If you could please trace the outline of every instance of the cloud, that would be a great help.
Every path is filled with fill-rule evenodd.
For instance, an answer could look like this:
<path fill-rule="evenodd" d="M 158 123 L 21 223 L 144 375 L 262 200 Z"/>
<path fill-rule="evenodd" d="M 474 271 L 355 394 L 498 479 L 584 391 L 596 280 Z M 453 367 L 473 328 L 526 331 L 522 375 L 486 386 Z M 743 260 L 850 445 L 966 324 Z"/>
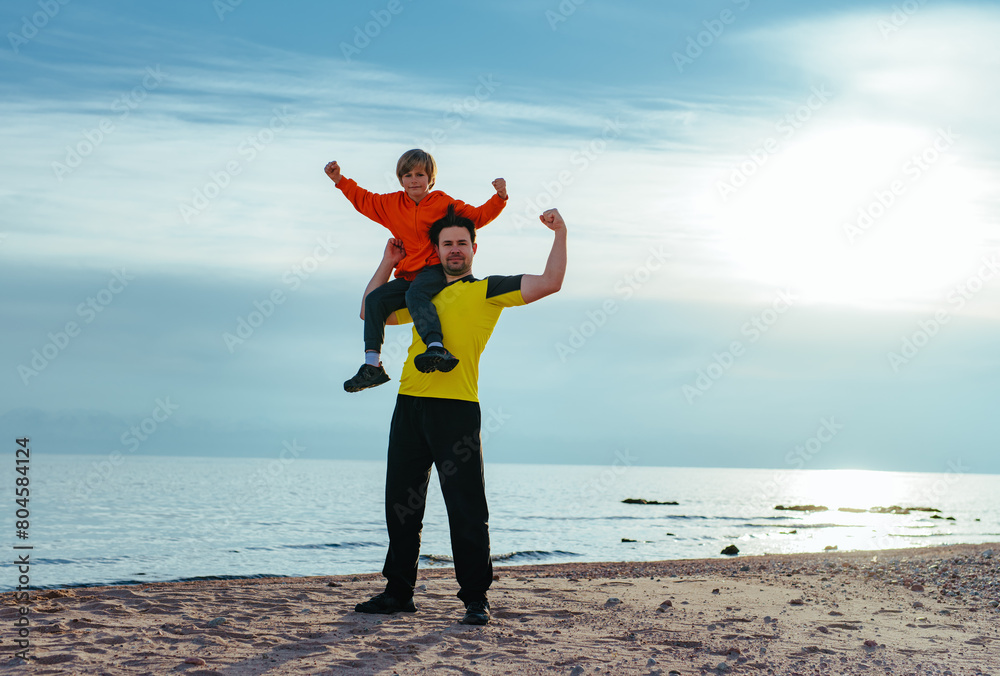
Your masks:
<path fill-rule="evenodd" d="M 762 13 L 726 32 L 689 78 L 664 78 L 664 63 L 614 62 L 642 86 L 579 73 L 552 89 L 553 74 L 573 70 L 561 61 L 543 73 L 442 68 L 429 74 L 266 46 L 210 32 L 197 23 L 187 32 L 81 11 L 82 23 L 54 25 L 16 60 L 6 54 L 0 108 L 10 131 L 0 178 L 3 225 L 4 287 L 19 290 L 1 300 L 8 399 L 6 425 L 65 429 L 63 440 L 102 449 L 167 395 L 181 407 L 156 444 L 222 453 L 264 453 L 285 438 L 320 438 L 324 454 L 377 454 L 394 394 L 392 386 L 346 399 L 340 385 L 360 361 L 359 296 L 389 233 L 355 213 L 321 171 L 333 158 L 370 190 L 394 191 L 392 170 L 401 149 L 430 143 L 441 168 L 440 188 L 470 203 L 486 201 L 494 177 L 506 177 L 512 194 L 505 214 L 481 233 L 477 274 L 540 272 L 552 238 L 534 218 L 546 206 L 560 206 L 571 225 L 571 260 L 565 289 L 552 303 L 506 312 L 483 360 L 483 401 L 516 417 L 490 443 L 510 459 L 530 460 L 542 441 L 553 456 L 602 463 L 619 444 L 642 450 L 642 463 L 771 464 L 824 414 L 850 417 L 891 467 L 915 447 L 928 471 L 946 438 L 971 447 L 985 428 L 979 404 L 990 396 L 979 374 L 996 370 L 982 336 L 995 335 L 995 288 L 988 284 L 896 375 L 885 355 L 921 328 L 953 286 L 974 273 L 995 229 L 991 70 L 996 50 L 984 37 L 997 23 L 993 10 L 954 6 L 944 11 L 925 6 L 897 33 L 884 38 L 877 32 L 878 11 L 827 12 L 790 21 Z M 843 224 L 948 124 L 963 136 L 908 193 L 910 218 L 883 220 L 852 248 L 843 240 Z M 691 405 L 680 390 L 741 334 L 742 324 L 766 308 L 780 288 L 796 282 L 814 292 Z M 16 370 L 72 321 L 82 332 L 25 388 Z M 136 279 L 90 322 L 77 310 L 124 268 Z M 951 420 L 929 435 L 943 391 L 962 391 Z M 261 323 L 246 342 L 227 345 L 224 338 L 257 313 Z M 748 179 L 727 202 L 718 190 L 736 171 Z M 587 13 L 574 17 L 574 40 L 586 34 Z M 68 174 L 57 171 L 73 151 L 82 157 Z M 934 285 L 911 298 L 911 280 Z M 840 458 L 862 463 L 861 444 Z M 926 424 L 900 428 L 912 412 Z M 577 350 L 561 360 L 559 342 Z M 276 289 L 285 302 L 266 306 Z"/>

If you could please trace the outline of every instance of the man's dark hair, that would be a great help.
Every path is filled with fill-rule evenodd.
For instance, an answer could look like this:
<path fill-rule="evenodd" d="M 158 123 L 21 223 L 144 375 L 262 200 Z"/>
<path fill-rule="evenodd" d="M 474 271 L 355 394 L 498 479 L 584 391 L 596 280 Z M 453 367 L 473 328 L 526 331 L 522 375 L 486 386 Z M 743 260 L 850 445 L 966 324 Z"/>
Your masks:
<path fill-rule="evenodd" d="M 476 230 L 474 222 L 467 218 L 456 214 L 454 203 L 448 205 L 447 215 L 432 224 L 428 234 L 432 243 L 436 248 L 438 245 L 440 232 L 445 228 L 452 227 L 462 227 L 467 229 L 470 234 L 470 241 L 475 244 L 475 234 Z"/>

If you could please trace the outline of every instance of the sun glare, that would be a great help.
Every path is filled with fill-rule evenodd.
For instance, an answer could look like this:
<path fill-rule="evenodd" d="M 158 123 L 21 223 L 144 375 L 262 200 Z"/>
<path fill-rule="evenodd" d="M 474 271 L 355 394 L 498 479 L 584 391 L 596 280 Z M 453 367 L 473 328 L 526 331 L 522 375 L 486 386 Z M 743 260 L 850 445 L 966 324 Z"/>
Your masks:
<path fill-rule="evenodd" d="M 804 301 L 883 306 L 895 302 L 935 300 L 976 266 L 983 240 L 982 225 L 973 207 L 978 190 L 973 175 L 957 161 L 959 139 L 947 129 L 929 130 L 856 126 L 796 138 L 751 170 L 751 164 L 742 164 L 743 184 L 721 197 L 718 224 L 726 253 L 745 277 L 768 285 L 793 287 Z"/>
<path fill-rule="evenodd" d="M 889 480 L 892 475 L 882 472 L 866 470 L 844 470 L 825 470 L 798 474 L 794 476 L 788 487 L 789 492 L 801 496 L 814 504 L 826 506 L 832 509 L 843 507 L 866 509 L 878 506 L 902 505 L 906 507 L 919 506 L 913 504 L 915 497 L 909 481 Z"/>

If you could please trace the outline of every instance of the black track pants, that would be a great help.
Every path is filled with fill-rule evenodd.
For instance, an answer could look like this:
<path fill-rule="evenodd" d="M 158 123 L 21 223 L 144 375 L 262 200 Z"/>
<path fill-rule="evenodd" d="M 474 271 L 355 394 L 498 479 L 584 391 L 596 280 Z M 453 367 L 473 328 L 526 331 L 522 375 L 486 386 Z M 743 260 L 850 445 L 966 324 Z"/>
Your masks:
<path fill-rule="evenodd" d="M 492 581 L 487 507 L 480 436 L 481 415 L 478 402 L 398 395 L 390 429 L 386 485 L 386 519 L 390 543 L 383 572 L 387 582 L 386 591 L 401 599 L 411 598 L 416 581 L 425 500 L 432 464 L 436 466 L 448 514 L 456 575 L 460 588 L 457 596 L 466 603 L 484 599 Z"/>

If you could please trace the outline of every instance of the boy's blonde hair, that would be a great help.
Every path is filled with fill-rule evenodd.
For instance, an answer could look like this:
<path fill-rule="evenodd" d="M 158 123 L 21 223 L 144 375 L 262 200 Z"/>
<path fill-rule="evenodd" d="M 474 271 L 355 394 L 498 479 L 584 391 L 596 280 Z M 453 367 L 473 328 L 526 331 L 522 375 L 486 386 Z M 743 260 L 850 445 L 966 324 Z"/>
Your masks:
<path fill-rule="evenodd" d="M 436 163 L 432 155 L 420 149 L 413 149 L 404 153 L 398 160 L 396 170 L 397 178 L 401 180 L 402 176 L 406 173 L 418 168 L 422 168 L 428 176 L 429 181 L 428 188 L 432 188 L 436 180 Z"/>

